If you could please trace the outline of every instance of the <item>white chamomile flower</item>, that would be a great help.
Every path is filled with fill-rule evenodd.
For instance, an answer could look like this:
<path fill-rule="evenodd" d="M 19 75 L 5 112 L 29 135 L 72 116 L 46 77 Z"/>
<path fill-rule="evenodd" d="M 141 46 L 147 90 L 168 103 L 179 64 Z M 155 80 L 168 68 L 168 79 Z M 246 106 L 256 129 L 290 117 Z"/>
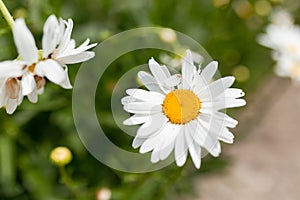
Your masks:
<path fill-rule="evenodd" d="M 141 89 L 129 89 L 125 92 L 129 95 L 121 100 L 125 110 L 134 115 L 124 121 L 124 125 L 133 125 L 142 124 L 139 128 L 132 144 L 134 148 L 140 147 L 140 153 L 152 152 L 150 161 L 155 163 L 168 157 L 174 149 L 175 160 L 178 166 L 183 166 L 186 161 L 189 152 L 195 166 L 200 169 L 201 161 L 201 153 L 205 148 L 212 156 L 218 156 L 221 151 L 220 140 L 228 143 L 232 143 L 234 137 L 228 128 L 234 128 L 238 122 L 219 110 L 227 108 L 242 106 L 246 104 L 245 100 L 239 98 L 245 94 L 242 90 L 234 88 L 228 88 L 234 83 L 234 77 L 223 77 L 211 83 L 212 79 L 217 69 L 217 62 L 214 61 L 207 65 L 202 71 L 194 66 L 191 50 L 187 50 L 187 54 L 185 58 L 182 62 L 182 75 L 171 75 L 166 66 L 159 65 L 153 58 L 149 60 L 149 67 L 152 75 L 142 71 L 138 73 L 138 77 L 149 91 Z"/>
<path fill-rule="evenodd" d="M 278 10 L 271 15 L 271 19 L 272 23 L 266 27 L 266 33 L 258 36 L 258 42 L 262 45 L 272 49 L 272 57 L 276 62 L 275 69 L 275 73 L 279 76 L 285 77 L 289 77 L 295 82 L 299 83 L 300 79 L 300 72 L 299 68 L 300 58 L 300 27 L 294 24 L 292 18 L 289 13 L 283 10 Z"/>
<path fill-rule="evenodd" d="M 277 59 L 280 53 L 281 54 L 287 54 L 291 56 L 298 57 L 300 57 L 300 28 L 297 26 L 279 26 L 271 24 L 266 29 L 266 33 L 258 36 L 258 41 L 261 45 L 265 46 L 274 50 L 275 52 L 273 55 L 273 59 Z"/>

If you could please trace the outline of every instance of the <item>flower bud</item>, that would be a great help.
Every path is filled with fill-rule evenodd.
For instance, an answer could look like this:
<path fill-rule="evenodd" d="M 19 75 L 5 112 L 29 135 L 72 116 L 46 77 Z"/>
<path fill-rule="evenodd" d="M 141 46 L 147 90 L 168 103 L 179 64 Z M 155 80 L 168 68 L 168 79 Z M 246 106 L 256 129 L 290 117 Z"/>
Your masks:
<path fill-rule="evenodd" d="M 70 150 L 66 147 L 57 147 L 51 151 L 50 158 L 53 163 L 58 166 L 64 166 L 71 162 L 72 158 L 72 154 Z"/>
<path fill-rule="evenodd" d="M 102 188 L 98 190 L 96 194 L 96 200 L 110 200 L 111 198 L 111 190 L 107 188 Z"/>
<path fill-rule="evenodd" d="M 164 28 L 159 34 L 160 37 L 162 41 L 163 41 L 167 43 L 171 43 L 175 42 L 177 38 L 176 33 L 174 30 L 168 28 Z"/>

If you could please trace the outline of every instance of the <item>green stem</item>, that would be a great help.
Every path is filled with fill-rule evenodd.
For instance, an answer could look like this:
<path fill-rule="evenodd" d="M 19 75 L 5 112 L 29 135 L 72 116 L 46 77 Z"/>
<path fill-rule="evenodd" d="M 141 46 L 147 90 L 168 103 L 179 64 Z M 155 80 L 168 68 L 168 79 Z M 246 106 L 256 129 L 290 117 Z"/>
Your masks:
<path fill-rule="evenodd" d="M 60 176 L 61 174 L 61 179 L 62 181 L 65 185 L 73 194 L 76 198 L 77 199 L 79 199 L 79 195 L 78 192 L 77 192 L 73 181 L 69 176 L 64 166 L 60 166 L 59 168 Z"/>
<path fill-rule="evenodd" d="M 12 16 L 6 7 L 3 1 L 1 0 L 0 1 L 0 10 L 2 13 L 5 19 L 12 30 L 13 30 L 14 25 L 14 21 Z"/>

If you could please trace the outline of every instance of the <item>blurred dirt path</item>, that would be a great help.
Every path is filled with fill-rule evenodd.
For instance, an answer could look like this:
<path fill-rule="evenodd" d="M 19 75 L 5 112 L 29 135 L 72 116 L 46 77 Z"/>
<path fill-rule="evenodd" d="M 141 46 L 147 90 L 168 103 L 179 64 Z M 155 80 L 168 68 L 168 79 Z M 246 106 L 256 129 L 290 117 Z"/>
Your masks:
<path fill-rule="evenodd" d="M 234 129 L 235 135 L 241 134 L 233 145 L 222 145 L 223 154 L 230 159 L 230 164 L 225 170 L 224 174 L 218 174 L 196 177 L 195 182 L 197 196 L 189 199 L 194 200 L 264 200 L 268 199 L 277 200 L 295 200 L 300 199 L 300 104 L 300 87 L 293 86 L 289 80 L 280 79 L 275 77 L 270 77 L 255 94 L 252 94 L 252 98 L 247 100 L 248 104 L 243 111 L 242 115 L 238 117 L 240 124 L 236 131 Z"/>

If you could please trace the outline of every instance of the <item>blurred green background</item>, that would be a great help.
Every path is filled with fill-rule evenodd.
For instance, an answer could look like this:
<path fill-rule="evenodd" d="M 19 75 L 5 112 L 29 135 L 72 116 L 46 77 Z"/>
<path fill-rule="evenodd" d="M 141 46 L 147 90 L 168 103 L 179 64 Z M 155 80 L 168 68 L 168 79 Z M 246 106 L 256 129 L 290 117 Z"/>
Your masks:
<path fill-rule="evenodd" d="M 192 178 L 201 174 L 210 173 L 220 173 L 229 162 L 225 157 L 215 158 L 207 157 L 203 159 L 201 170 L 196 170 L 189 159 L 184 168 L 179 168 L 173 164 L 159 171 L 143 174 L 131 174 L 114 170 L 102 164 L 90 155 L 82 144 L 77 134 L 72 117 L 72 90 L 65 90 L 53 84 L 47 83 L 44 94 L 40 96 L 38 104 L 32 104 L 26 99 L 13 115 L 8 116 L 2 108 L 0 112 L 0 199 L 14 199 L 19 200 L 35 199 L 39 200 L 56 199 L 97 199 L 96 195 L 105 188 L 111 191 L 112 199 L 148 200 L 153 199 L 173 199 L 177 196 L 188 195 L 193 195 Z M 204 46 L 213 59 L 219 61 L 219 69 L 222 75 L 235 75 L 237 79 L 235 86 L 243 88 L 248 95 L 255 91 L 264 77 L 271 73 L 272 62 L 269 50 L 260 46 L 256 42 L 257 34 L 263 32 L 265 26 L 268 22 L 268 16 L 271 11 L 278 6 L 283 6 L 295 13 L 300 5 L 297 1 L 289 0 L 193 0 L 186 1 L 178 0 L 125 0 L 17 0 L 13 1 L 5 0 L 6 5 L 15 18 L 24 17 L 30 29 L 35 36 L 38 47 L 41 47 L 42 27 L 48 16 L 53 13 L 65 19 L 70 18 L 74 19 L 74 27 L 73 36 L 79 44 L 89 37 L 91 41 L 99 43 L 109 37 L 120 32 L 133 28 L 155 26 L 171 28 L 181 32 L 193 38 Z M 134 66 L 145 63 L 152 56 L 159 60 L 159 51 L 143 51 L 132 54 L 128 54 L 118 59 L 101 84 L 102 88 L 97 94 L 97 99 L 101 99 L 96 106 L 98 110 L 110 117 L 110 96 L 114 85 L 120 76 Z M 0 59 L 5 60 L 17 57 L 16 51 L 10 30 L 4 19 L 0 19 Z M 128 137 L 109 120 L 102 119 L 101 123 L 112 140 L 127 149 L 131 149 L 130 145 L 132 138 Z M 58 146 L 66 146 L 72 151 L 73 159 L 64 169 L 56 167 L 49 158 L 51 151 Z M 69 65 L 70 81 L 73 83 L 80 65 Z M 243 108 L 230 113 L 237 117 L 239 112 L 243 112 Z M 231 148 L 226 144 L 225 148 Z"/>

